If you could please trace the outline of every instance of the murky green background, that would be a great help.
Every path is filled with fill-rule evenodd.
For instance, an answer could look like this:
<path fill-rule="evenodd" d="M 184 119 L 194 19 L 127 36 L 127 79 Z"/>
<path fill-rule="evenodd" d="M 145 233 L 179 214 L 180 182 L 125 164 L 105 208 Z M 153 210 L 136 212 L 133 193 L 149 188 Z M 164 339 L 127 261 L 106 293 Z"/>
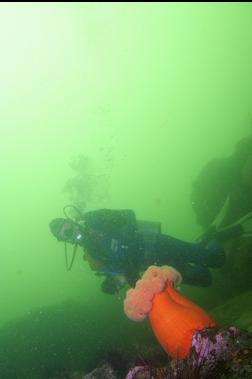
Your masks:
<path fill-rule="evenodd" d="M 35 309 L 74 300 L 91 310 L 90 318 L 102 324 L 102 311 L 98 318 L 96 311 L 108 307 L 122 313 L 121 300 L 101 293 L 100 280 L 90 271 L 80 252 L 71 272 L 66 272 L 62 245 L 51 236 L 48 224 L 53 217 L 62 217 L 62 207 L 70 201 L 63 189 L 66 181 L 75 174 L 69 164 L 74 157 L 83 153 L 89 160 L 89 176 L 96 179 L 87 195 L 87 210 L 101 207 L 134 209 L 138 218 L 162 222 L 164 232 L 183 239 L 194 240 L 200 231 L 195 221 L 190 202 L 191 185 L 202 167 L 213 157 L 229 156 L 237 141 L 251 132 L 252 78 L 252 5 L 248 3 L 176 3 L 119 3 L 115 4 L 57 3 L 0 4 L 0 138 L 1 206 L 1 262 L 0 293 L 1 301 L 0 324 L 26 316 Z M 204 299 L 207 290 L 196 289 L 194 293 L 195 298 Z"/>

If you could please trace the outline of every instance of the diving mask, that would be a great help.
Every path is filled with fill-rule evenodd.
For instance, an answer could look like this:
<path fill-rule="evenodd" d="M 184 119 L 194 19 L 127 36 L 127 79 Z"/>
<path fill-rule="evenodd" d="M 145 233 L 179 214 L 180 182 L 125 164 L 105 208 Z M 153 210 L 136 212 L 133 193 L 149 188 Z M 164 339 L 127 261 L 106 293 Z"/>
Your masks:
<path fill-rule="evenodd" d="M 80 225 L 76 223 L 69 219 L 54 219 L 50 224 L 50 228 L 53 234 L 59 241 L 63 241 L 74 244 L 78 243 L 82 240 L 83 236 L 83 233 Z"/>

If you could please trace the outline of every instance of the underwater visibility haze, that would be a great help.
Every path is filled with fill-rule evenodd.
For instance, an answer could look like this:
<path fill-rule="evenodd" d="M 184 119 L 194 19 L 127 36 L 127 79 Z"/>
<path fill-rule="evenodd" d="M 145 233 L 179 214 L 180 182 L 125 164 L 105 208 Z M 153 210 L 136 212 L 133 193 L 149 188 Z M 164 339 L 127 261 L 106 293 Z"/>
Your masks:
<path fill-rule="evenodd" d="M 126 350 L 136 355 L 139 349 L 153 349 L 158 356 L 162 351 L 155 339 L 147 321 L 140 325 L 128 321 L 123 310 L 124 289 L 114 296 L 101 292 L 102 278 L 91 270 L 79 246 L 71 271 L 66 270 L 63 243 L 58 242 L 50 232 L 49 223 L 56 217 L 64 217 L 63 209 L 66 204 L 75 204 L 84 212 L 102 208 L 134 210 L 138 219 L 162 223 L 162 232 L 193 243 L 203 232 L 192 203 L 193 186 L 208 163 L 215 159 L 230 158 L 234 153 L 240 140 L 252 137 L 252 3 L 68 3 L 21 3 L 0 3 L 0 93 L 1 241 L 0 379 L 41 379 L 70 378 L 70 372 L 79 371 L 86 374 L 108 355 L 119 364 L 123 358 L 117 351 Z M 216 316 L 224 326 L 239 319 L 252 333 L 252 284 L 249 278 L 252 256 L 246 255 L 246 264 L 241 260 L 235 260 L 230 252 L 237 277 L 233 276 L 232 288 L 226 284 L 230 266 L 213 271 L 213 284 L 207 288 L 182 285 L 183 294 Z M 231 306 L 234 297 L 239 295 L 242 304 Z M 247 179 L 252 171 L 248 163 L 243 172 Z M 212 174 L 206 167 L 206 176 L 211 186 Z M 218 194 L 218 185 L 205 191 Z M 248 251 L 252 245 L 250 240 L 244 249 Z M 195 195 L 204 199 L 205 192 Z M 229 308 L 221 309 L 228 302 Z"/>

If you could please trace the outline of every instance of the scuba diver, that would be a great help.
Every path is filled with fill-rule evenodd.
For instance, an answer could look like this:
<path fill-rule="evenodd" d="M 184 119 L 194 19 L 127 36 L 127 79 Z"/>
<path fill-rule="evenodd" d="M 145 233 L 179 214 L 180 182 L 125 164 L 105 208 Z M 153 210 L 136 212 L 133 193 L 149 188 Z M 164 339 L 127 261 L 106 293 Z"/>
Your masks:
<path fill-rule="evenodd" d="M 209 286 L 211 282 L 211 273 L 209 268 L 217 268 L 223 265 L 225 261 L 225 256 L 222 245 L 227 239 L 234 238 L 246 232 L 242 223 L 235 223 L 228 227 L 217 230 L 213 224 L 198 243 L 186 242 L 162 233 L 161 223 L 137 220 L 134 211 L 125 209 L 121 210 L 99 209 L 82 214 L 76 207 L 69 205 L 64 208 L 65 218 L 55 218 L 50 223 L 50 230 L 57 240 L 65 242 L 66 265 L 70 271 L 79 245 L 84 249 L 84 257 L 88 262 L 91 269 L 98 275 L 104 275 L 105 279 L 100 287 L 104 293 L 114 294 L 127 284 L 133 286 L 140 277 L 140 273 L 151 265 L 170 265 L 176 268 L 181 274 L 183 278 L 183 283 L 198 286 Z M 67 243 L 73 244 L 73 254 L 70 264 L 67 258 Z M 79 215 L 74 219 L 67 215 L 67 209 L 75 210 Z"/>
<path fill-rule="evenodd" d="M 202 227 L 202 233 L 206 234 L 212 224 L 218 225 L 218 229 L 226 227 L 239 219 L 241 223 L 246 224 L 245 229 L 252 231 L 252 226 L 249 226 L 249 216 L 252 212 L 252 129 L 250 133 L 237 142 L 232 153 L 226 156 L 213 158 L 203 166 L 192 184 L 191 197 L 191 203 L 196 217 L 196 221 Z M 219 281 L 218 293 L 223 292 L 223 297 L 234 296 L 243 291 L 247 291 L 252 288 L 252 277 L 251 273 L 252 259 L 252 233 L 247 233 L 229 241 L 225 246 L 226 264 L 218 271 Z M 225 208 L 225 212 L 221 211 Z"/>
<path fill-rule="evenodd" d="M 196 216 L 197 223 L 205 230 L 216 218 L 226 202 L 225 213 L 219 221 L 219 226 L 223 227 L 232 223 L 252 211 L 252 134 L 240 140 L 235 147 L 234 151 L 230 156 L 215 158 L 209 161 L 201 170 L 193 182 L 191 194 L 191 204 Z"/>

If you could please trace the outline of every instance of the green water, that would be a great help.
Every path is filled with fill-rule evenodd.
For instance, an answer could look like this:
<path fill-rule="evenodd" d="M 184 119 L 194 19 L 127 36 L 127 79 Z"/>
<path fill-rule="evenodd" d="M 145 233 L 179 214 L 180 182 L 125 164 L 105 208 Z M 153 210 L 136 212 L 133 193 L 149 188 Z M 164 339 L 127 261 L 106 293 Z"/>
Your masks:
<path fill-rule="evenodd" d="M 63 189 L 67 180 L 75 174 L 69 165 L 73 158 L 81 154 L 88 158 L 89 178 L 96 178 L 86 196 L 87 210 L 103 207 L 134 209 L 138 218 L 162 222 L 163 231 L 177 237 L 192 241 L 201 233 L 190 204 L 191 185 L 204 165 L 213 157 L 225 157 L 232 153 L 238 140 L 248 135 L 251 130 L 252 104 L 251 90 L 252 86 L 252 5 L 248 3 L 188 3 L 182 4 L 170 3 L 95 3 L 43 3 L 2 3 L 0 7 L 0 108 L 1 228 L 1 302 L 0 325 L 25 317 L 38 308 L 59 306 L 66 301 L 75 301 L 90 310 L 90 322 L 102 323 L 102 310 L 109 306 L 122 318 L 121 299 L 108 297 L 100 292 L 100 280 L 90 270 L 80 251 L 71 272 L 66 272 L 62 245 L 51 236 L 48 224 L 53 217 L 62 217 L 62 207 L 70 200 Z M 206 289 L 195 289 L 191 296 L 203 301 L 206 296 Z M 92 340 L 87 324 L 84 329 Z"/>

